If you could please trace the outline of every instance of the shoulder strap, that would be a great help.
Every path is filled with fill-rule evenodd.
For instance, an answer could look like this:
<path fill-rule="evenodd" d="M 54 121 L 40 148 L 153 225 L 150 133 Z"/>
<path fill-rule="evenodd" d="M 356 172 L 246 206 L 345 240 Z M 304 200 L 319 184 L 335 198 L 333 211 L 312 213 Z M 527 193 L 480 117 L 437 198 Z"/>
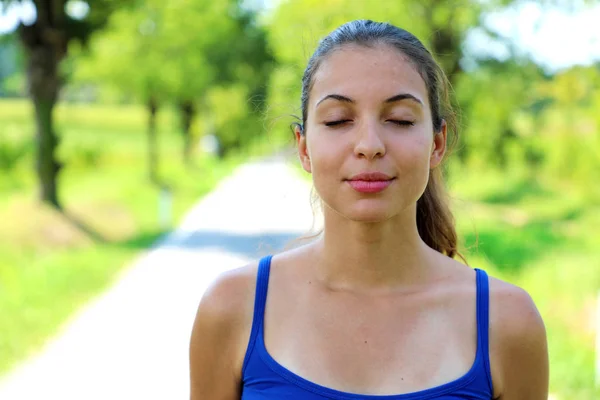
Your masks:
<path fill-rule="evenodd" d="M 263 323 L 269 279 L 272 255 L 269 255 L 262 258 L 259 263 L 257 276 L 255 296 L 253 319 L 250 337 L 242 368 L 242 373 L 244 372 L 253 349 L 258 334 L 261 329 Z"/>
<path fill-rule="evenodd" d="M 493 391 L 489 355 L 489 279 L 487 273 L 481 269 L 476 269 L 477 284 L 477 298 L 476 302 L 477 312 L 477 328 L 479 347 L 483 358 L 485 371 L 488 379 L 489 388 Z"/>

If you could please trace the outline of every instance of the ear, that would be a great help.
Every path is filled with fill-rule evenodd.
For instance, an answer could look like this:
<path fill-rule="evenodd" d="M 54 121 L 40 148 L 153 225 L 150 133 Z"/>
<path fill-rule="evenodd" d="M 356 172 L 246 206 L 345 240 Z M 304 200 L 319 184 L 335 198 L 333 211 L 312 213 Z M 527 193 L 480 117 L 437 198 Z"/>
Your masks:
<path fill-rule="evenodd" d="M 430 160 L 430 169 L 433 169 L 440 165 L 442 161 L 446 151 L 447 137 L 447 124 L 445 120 L 442 120 L 442 125 L 440 131 L 435 134 L 432 145 L 432 150 Z"/>
<path fill-rule="evenodd" d="M 307 145 L 306 136 L 301 125 L 299 124 L 294 127 L 294 133 L 295 137 L 300 161 L 303 168 L 306 172 L 311 173 L 312 169 L 309 155 Z"/>

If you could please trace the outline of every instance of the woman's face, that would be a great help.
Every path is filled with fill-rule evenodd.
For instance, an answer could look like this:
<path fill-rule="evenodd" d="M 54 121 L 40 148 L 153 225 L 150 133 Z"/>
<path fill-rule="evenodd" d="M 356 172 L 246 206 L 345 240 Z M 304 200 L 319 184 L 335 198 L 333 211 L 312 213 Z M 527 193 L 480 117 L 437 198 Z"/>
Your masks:
<path fill-rule="evenodd" d="M 446 133 L 445 123 L 440 133 L 434 135 L 427 90 L 425 82 L 403 54 L 390 46 L 382 45 L 371 48 L 353 45 L 347 45 L 329 55 L 315 73 L 307 107 L 307 118 L 304 136 L 297 130 L 296 135 L 301 161 L 305 170 L 312 173 L 315 188 L 326 206 L 348 219 L 367 222 L 384 221 L 404 212 L 414 212 L 416 202 L 423 193 L 427 184 L 430 170 L 439 164 L 445 151 Z"/>

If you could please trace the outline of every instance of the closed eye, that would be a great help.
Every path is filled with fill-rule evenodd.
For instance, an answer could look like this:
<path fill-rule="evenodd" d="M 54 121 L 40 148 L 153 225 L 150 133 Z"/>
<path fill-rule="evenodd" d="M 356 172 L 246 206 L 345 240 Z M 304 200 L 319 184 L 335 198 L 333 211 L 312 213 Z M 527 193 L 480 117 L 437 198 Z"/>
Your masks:
<path fill-rule="evenodd" d="M 388 121 L 400 126 L 414 126 L 415 123 L 413 121 L 403 120 L 388 120 Z"/>
<path fill-rule="evenodd" d="M 388 121 L 400 126 L 414 126 L 415 123 L 413 121 L 403 120 L 388 120 Z M 330 127 L 338 126 L 350 121 L 352 120 L 338 120 L 336 121 L 332 121 L 323 123 L 327 126 Z"/>
<path fill-rule="evenodd" d="M 338 126 L 343 124 L 347 122 L 350 122 L 350 120 L 339 120 L 335 121 L 325 122 L 324 124 L 329 127 Z"/>

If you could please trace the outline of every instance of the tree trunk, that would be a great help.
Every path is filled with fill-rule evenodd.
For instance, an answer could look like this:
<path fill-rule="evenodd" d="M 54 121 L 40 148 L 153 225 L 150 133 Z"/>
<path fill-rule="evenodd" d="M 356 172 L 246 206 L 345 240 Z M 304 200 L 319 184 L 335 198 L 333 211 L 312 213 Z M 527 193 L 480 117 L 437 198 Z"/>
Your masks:
<path fill-rule="evenodd" d="M 27 74 L 29 93 L 34 105 L 36 128 L 36 148 L 37 152 L 36 169 L 40 186 L 40 200 L 61 210 L 61 205 L 58 198 L 57 189 L 58 174 L 62 166 L 56 159 L 55 152 L 58 146 L 59 142 L 53 127 L 53 110 L 58 98 L 61 82 L 58 72 L 59 61 L 64 57 L 64 47 L 66 42 L 63 35 L 50 29 L 45 32 L 52 32 L 45 36 L 39 24 L 31 26 L 21 26 L 20 33 L 21 40 L 27 53 Z"/>
<path fill-rule="evenodd" d="M 191 129 L 194 118 L 196 114 L 196 109 L 193 102 L 190 100 L 184 100 L 179 103 L 179 107 L 181 115 L 182 128 L 183 140 L 183 151 L 182 155 L 185 164 L 189 166 L 191 161 L 192 147 L 192 134 Z"/>
<path fill-rule="evenodd" d="M 62 166 L 55 158 L 55 151 L 58 146 L 58 138 L 53 130 L 53 111 L 55 102 L 44 99 L 34 98 L 34 103 L 36 118 L 36 125 L 37 133 L 36 137 L 37 151 L 37 159 L 36 166 L 38 177 L 40 184 L 40 197 L 41 201 L 49 204 L 60 210 L 61 205 L 58 199 L 57 183 L 58 174 Z"/>
<path fill-rule="evenodd" d="M 157 169 L 158 171 L 158 156 L 157 141 L 156 118 L 158 110 L 158 102 L 154 96 L 151 96 L 148 100 L 147 105 L 149 113 L 148 128 L 148 166 L 149 178 L 151 182 L 157 184 L 159 183 Z"/>

